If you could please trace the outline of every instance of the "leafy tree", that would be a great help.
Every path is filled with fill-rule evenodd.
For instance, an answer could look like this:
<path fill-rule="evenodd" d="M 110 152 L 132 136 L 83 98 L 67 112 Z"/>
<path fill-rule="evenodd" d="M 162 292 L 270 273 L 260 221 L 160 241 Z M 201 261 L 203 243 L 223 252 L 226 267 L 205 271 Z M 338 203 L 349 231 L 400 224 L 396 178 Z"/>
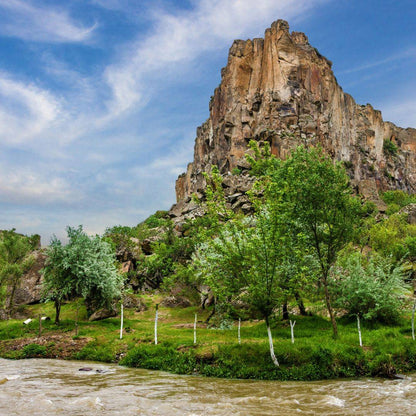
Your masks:
<path fill-rule="evenodd" d="M 280 200 L 288 226 L 292 229 L 292 236 L 300 235 L 304 238 L 308 247 L 312 250 L 320 268 L 320 284 L 324 291 L 325 301 L 332 325 L 334 338 L 338 335 L 337 327 L 331 303 L 328 278 L 331 267 L 335 264 L 338 252 L 352 239 L 363 214 L 360 200 L 352 195 L 348 177 L 343 166 L 339 163 L 335 163 L 318 148 L 309 148 L 299 147 L 284 161 L 273 165 L 267 172 L 270 179 L 266 192 L 266 198 Z"/>
<path fill-rule="evenodd" d="M 386 322 L 396 321 L 400 314 L 400 309 L 403 304 L 404 294 L 408 292 L 408 288 L 404 283 L 404 269 L 402 265 L 392 265 L 391 260 L 378 256 L 364 257 L 359 253 L 349 253 L 338 262 L 331 272 L 330 281 L 330 288 L 334 301 L 334 307 L 345 309 L 349 315 L 358 316 L 368 320 L 378 320 Z"/>
<path fill-rule="evenodd" d="M 23 274 L 33 265 L 33 258 L 29 253 L 33 250 L 36 243 L 36 236 L 28 237 L 16 233 L 14 228 L 10 230 L 2 231 L 0 233 L 0 300 L 4 300 L 7 294 L 7 288 L 10 288 L 9 301 L 6 307 L 10 314 L 13 307 L 14 295 L 17 287 Z"/>
<path fill-rule="evenodd" d="M 89 314 L 93 309 L 105 306 L 109 306 L 112 300 L 120 296 L 123 280 L 115 265 L 115 254 L 110 244 L 104 241 L 99 236 L 89 237 L 83 230 L 81 225 L 77 228 L 67 227 L 68 244 L 64 245 L 54 236 L 47 251 L 48 258 L 44 270 L 44 283 L 45 299 L 54 301 L 56 312 L 55 323 L 59 323 L 60 308 L 63 300 L 71 297 L 80 296 L 85 298 Z"/>
<path fill-rule="evenodd" d="M 263 207 L 254 216 L 241 219 L 237 217 L 223 225 L 216 238 L 210 240 L 200 245 L 194 257 L 194 265 L 196 272 L 212 290 L 220 302 L 226 303 L 235 298 L 242 300 L 259 312 L 265 321 L 267 328 L 271 357 L 275 365 L 279 365 L 274 353 L 273 343 L 270 326 L 270 319 L 273 313 L 296 288 L 302 284 L 300 263 L 296 263 L 291 260 L 300 256 L 288 235 L 283 232 L 285 226 L 277 212 Z"/>

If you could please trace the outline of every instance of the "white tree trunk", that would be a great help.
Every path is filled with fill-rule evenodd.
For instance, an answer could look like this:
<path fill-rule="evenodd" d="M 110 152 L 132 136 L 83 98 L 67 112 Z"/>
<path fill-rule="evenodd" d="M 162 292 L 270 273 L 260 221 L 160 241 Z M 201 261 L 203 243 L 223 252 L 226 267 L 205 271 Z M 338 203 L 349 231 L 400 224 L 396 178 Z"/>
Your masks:
<path fill-rule="evenodd" d="M 194 328 L 194 344 L 196 344 L 196 332 L 197 318 L 197 314 L 195 313 Z"/>
<path fill-rule="evenodd" d="M 357 325 L 359 337 L 359 344 L 361 348 L 362 346 L 362 338 L 361 334 L 360 319 L 358 313 L 357 315 Z"/>
<path fill-rule="evenodd" d="M 156 305 L 155 321 L 154 332 L 155 344 L 156 346 L 158 342 L 157 335 L 157 331 L 158 315 L 158 305 Z"/>
<path fill-rule="evenodd" d="M 241 344 L 241 318 L 239 318 L 238 325 L 238 343 Z"/>
<path fill-rule="evenodd" d="M 120 335 L 120 339 L 122 339 L 123 335 L 123 324 L 124 314 L 123 303 L 121 303 L 121 318 Z"/>
<path fill-rule="evenodd" d="M 274 352 L 273 340 L 272 337 L 271 330 L 269 325 L 267 325 L 267 329 L 269 342 L 270 354 L 273 362 L 278 368 L 279 366 L 279 364 Z"/>
<path fill-rule="evenodd" d="M 295 342 L 294 335 L 294 327 L 296 323 L 296 321 L 293 321 L 293 323 L 290 319 L 289 323 L 290 321 L 291 333 L 291 342 L 293 343 Z"/>

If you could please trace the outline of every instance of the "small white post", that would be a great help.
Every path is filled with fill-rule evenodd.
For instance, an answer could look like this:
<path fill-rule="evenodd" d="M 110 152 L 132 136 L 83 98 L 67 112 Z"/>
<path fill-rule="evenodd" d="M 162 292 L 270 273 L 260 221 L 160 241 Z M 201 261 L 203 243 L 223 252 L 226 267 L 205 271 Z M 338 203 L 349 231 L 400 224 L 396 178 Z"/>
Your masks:
<path fill-rule="evenodd" d="M 361 334 L 360 321 L 359 314 L 357 314 L 357 325 L 359 337 L 359 344 L 361 348 L 362 346 L 362 338 Z"/>
<path fill-rule="evenodd" d="M 238 343 L 241 344 L 241 318 L 239 318 L 238 325 Z"/>
<path fill-rule="evenodd" d="M 293 343 L 295 342 L 294 335 L 294 327 L 296 323 L 296 321 L 293 321 L 293 323 L 290 319 L 289 323 L 290 321 L 291 333 L 291 342 Z"/>
<path fill-rule="evenodd" d="M 123 322 L 124 316 L 123 303 L 121 303 L 121 318 L 120 335 L 120 339 L 122 339 L 123 335 Z"/>
<path fill-rule="evenodd" d="M 155 325 L 154 329 L 155 335 L 155 344 L 156 346 L 158 342 L 157 337 L 157 331 L 158 315 L 158 304 L 156 304 L 155 321 Z"/>
<path fill-rule="evenodd" d="M 415 300 L 412 310 L 412 317 L 411 321 L 412 329 L 412 339 L 415 340 L 415 332 L 414 321 L 416 306 L 416 300 Z"/>
<path fill-rule="evenodd" d="M 196 344 L 196 333 L 197 317 L 197 313 L 195 313 L 194 326 L 194 344 Z"/>

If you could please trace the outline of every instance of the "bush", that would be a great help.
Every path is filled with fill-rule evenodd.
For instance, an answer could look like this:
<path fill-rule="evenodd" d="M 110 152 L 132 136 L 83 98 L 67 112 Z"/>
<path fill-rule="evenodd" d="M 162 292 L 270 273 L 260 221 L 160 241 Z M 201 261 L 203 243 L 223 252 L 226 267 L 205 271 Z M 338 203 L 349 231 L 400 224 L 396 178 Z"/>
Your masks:
<path fill-rule="evenodd" d="M 398 146 L 392 141 L 388 139 L 385 139 L 383 143 L 383 150 L 385 154 L 389 155 L 394 156 L 397 154 L 398 150 Z"/>
<path fill-rule="evenodd" d="M 34 358 L 45 357 L 46 355 L 46 348 L 47 347 L 32 343 L 27 345 L 23 347 L 23 354 L 24 358 Z"/>
<path fill-rule="evenodd" d="M 386 322 L 395 322 L 399 317 L 400 313 L 400 309 L 403 303 L 402 295 L 408 290 L 404 283 L 404 270 L 402 266 L 393 266 L 387 259 L 370 257 L 368 260 L 363 258 L 360 253 L 353 253 L 345 259 L 341 260 L 333 271 L 331 282 L 331 290 L 334 301 L 334 306 L 341 309 L 345 309 L 349 315 L 359 315 L 368 320 L 378 320 Z"/>

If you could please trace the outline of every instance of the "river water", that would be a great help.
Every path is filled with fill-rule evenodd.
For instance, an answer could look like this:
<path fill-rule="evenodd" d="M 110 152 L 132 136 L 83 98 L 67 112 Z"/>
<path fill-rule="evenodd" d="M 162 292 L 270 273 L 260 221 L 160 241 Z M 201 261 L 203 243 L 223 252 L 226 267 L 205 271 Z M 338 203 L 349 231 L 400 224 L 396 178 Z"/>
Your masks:
<path fill-rule="evenodd" d="M 281 382 L 214 379 L 192 376 L 182 376 L 161 372 L 126 368 L 109 364 L 37 359 L 16 361 L 0 359 L 0 416 L 23 415 L 83 415 L 169 415 L 297 415 L 416 415 L 416 381 L 416 374 L 403 380 L 361 379 L 314 382 Z M 90 368 L 90 371 L 79 371 L 80 368 Z"/>

